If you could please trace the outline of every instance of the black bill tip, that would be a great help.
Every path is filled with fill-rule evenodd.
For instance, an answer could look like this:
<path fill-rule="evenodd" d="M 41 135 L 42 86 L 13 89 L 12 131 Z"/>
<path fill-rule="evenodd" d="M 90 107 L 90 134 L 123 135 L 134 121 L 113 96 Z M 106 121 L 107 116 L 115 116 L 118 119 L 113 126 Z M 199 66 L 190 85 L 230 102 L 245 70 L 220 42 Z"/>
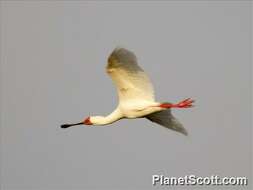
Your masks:
<path fill-rule="evenodd" d="M 73 126 L 69 124 L 64 124 L 60 126 L 62 127 L 61 128 L 65 129 L 66 128 Z"/>

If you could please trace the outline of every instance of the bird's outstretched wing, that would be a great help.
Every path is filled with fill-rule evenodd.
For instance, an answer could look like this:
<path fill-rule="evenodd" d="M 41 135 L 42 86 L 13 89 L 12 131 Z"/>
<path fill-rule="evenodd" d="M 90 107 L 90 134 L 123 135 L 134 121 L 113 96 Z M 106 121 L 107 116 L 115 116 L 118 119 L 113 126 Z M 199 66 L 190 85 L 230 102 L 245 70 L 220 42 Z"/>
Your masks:
<path fill-rule="evenodd" d="M 154 94 L 153 87 L 147 75 L 143 70 L 137 63 L 137 59 L 133 52 L 123 48 L 116 48 L 111 54 L 108 59 L 108 63 L 106 69 L 107 72 L 110 76 L 115 84 L 117 88 L 120 103 L 122 101 L 137 100 L 142 99 L 140 100 L 154 101 Z"/>
<path fill-rule="evenodd" d="M 187 135 L 187 131 L 186 130 L 180 122 L 171 114 L 171 110 L 169 109 L 153 113 L 146 116 L 146 118 L 153 122 L 157 123 L 169 129 L 171 129 L 175 131 L 179 132 L 185 135 Z"/>

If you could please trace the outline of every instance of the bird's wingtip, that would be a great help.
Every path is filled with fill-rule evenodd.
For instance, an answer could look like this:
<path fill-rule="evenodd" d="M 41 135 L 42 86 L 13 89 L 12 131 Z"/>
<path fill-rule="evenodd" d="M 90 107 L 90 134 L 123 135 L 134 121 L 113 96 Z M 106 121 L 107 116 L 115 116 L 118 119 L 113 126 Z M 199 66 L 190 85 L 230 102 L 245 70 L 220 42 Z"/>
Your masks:
<path fill-rule="evenodd" d="M 185 130 L 180 132 L 182 133 L 180 134 L 186 135 L 184 136 L 188 136 L 188 132 Z"/>
<path fill-rule="evenodd" d="M 126 50 L 126 48 L 124 47 L 125 46 L 119 45 L 115 47 L 113 51 L 115 53 L 121 50 Z"/>

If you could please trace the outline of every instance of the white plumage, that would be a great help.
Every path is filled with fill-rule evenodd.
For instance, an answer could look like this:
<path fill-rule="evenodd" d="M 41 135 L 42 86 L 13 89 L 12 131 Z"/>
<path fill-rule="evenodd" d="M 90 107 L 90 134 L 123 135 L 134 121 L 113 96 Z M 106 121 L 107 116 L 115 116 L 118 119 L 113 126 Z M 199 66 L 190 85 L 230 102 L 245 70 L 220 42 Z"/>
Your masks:
<path fill-rule="evenodd" d="M 187 135 L 187 132 L 182 125 L 177 119 L 172 116 L 170 108 L 185 108 L 192 107 L 193 100 L 187 99 L 177 104 L 165 103 L 160 103 L 155 101 L 153 86 L 148 76 L 138 64 L 137 59 L 133 52 L 130 51 L 123 48 L 116 48 L 111 54 L 108 59 L 106 70 L 116 86 L 118 94 L 119 103 L 116 109 L 109 115 L 105 117 L 101 116 L 92 116 L 87 118 L 82 122 L 74 124 L 66 124 L 62 125 L 62 128 L 66 128 L 71 126 L 83 124 L 90 125 L 104 125 L 112 123 L 120 119 L 125 118 L 140 118 L 144 117 L 163 126 L 182 133 Z"/>
<path fill-rule="evenodd" d="M 135 55 L 131 52 L 125 49 L 121 48 L 116 48 L 108 58 L 108 63 L 106 69 L 107 72 L 110 76 L 115 84 L 117 88 L 120 102 L 126 101 L 130 101 L 134 100 L 141 101 L 147 100 L 148 101 L 154 101 L 154 92 L 152 84 L 146 73 L 143 70 L 137 63 L 137 59 Z"/>

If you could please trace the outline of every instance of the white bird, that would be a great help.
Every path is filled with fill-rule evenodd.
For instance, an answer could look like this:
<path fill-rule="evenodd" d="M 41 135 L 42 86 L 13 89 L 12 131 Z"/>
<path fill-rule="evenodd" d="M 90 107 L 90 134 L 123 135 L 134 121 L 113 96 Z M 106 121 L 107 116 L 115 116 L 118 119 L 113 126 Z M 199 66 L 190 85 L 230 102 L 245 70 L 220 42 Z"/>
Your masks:
<path fill-rule="evenodd" d="M 187 108 L 192 107 L 192 103 L 195 101 L 189 98 L 180 102 L 176 104 L 165 102 L 161 103 L 155 101 L 154 92 L 152 84 L 146 73 L 143 70 L 137 63 L 137 59 L 134 53 L 126 49 L 122 48 L 116 48 L 111 54 L 108 59 L 106 70 L 112 79 L 117 89 L 119 102 L 117 107 L 112 113 L 107 116 L 89 116 L 83 121 L 79 123 L 71 124 L 65 124 L 60 127 L 67 128 L 71 126 L 80 125 L 84 124 L 87 125 L 105 125 L 110 124 L 118 120 L 125 118 L 131 119 L 136 118 L 146 118 L 153 122 L 157 123 L 169 129 L 171 129 L 181 133 L 187 136 L 187 132 L 183 126 L 171 113 L 171 108 Z"/>

